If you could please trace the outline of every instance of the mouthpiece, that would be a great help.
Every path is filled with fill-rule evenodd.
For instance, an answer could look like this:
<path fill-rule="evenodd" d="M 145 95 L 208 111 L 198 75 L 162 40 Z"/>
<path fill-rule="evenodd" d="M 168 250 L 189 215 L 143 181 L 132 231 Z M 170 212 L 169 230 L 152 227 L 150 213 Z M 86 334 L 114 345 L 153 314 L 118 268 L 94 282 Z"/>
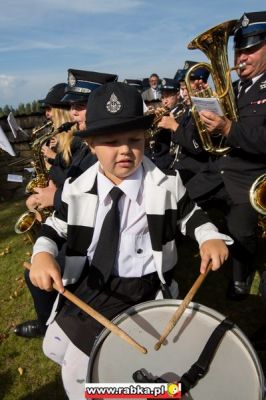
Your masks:
<path fill-rule="evenodd" d="M 236 66 L 237 69 L 241 69 L 245 68 L 246 64 L 247 63 L 241 63 Z"/>
<path fill-rule="evenodd" d="M 64 123 L 57 129 L 58 133 L 65 132 L 66 132 L 71 129 L 71 127 L 77 122 L 66 122 Z"/>

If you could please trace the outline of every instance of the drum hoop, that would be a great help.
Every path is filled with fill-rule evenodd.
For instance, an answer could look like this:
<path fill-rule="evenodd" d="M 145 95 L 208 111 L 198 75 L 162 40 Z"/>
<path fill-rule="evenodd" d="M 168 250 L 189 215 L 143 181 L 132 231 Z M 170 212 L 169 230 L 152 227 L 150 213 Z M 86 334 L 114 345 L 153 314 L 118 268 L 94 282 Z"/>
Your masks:
<path fill-rule="evenodd" d="M 115 324 L 122 322 L 128 318 L 129 316 L 134 314 L 138 311 L 144 311 L 150 309 L 161 307 L 168 307 L 172 305 L 180 305 L 183 300 L 171 299 L 158 299 L 140 303 L 129 308 L 115 317 L 112 321 Z M 240 341 L 244 344 L 251 357 L 256 369 L 260 383 L 262 392 L 263 394 L 265 380 L 263 371 L 258 357 L 251 343 L 247 337 L 240 329 L 237 325 L 234 325 L 233 329 L 230 330 L 233 334 L 237 336 Z M 95 341 L 90 355 L 88 368 L 86 382 L 90 382 L 93 364 L 99 350 L 106 337 L 111 333 L 108 329 L 104 329 L 99 335 Z M 193 311 L 199 311 L 206 315 L 211 317 L 215 319 L 220 322 L 226 317 L 219 312 L 204 305 L 197 303 L 191 301 L 187 308 Z"/>

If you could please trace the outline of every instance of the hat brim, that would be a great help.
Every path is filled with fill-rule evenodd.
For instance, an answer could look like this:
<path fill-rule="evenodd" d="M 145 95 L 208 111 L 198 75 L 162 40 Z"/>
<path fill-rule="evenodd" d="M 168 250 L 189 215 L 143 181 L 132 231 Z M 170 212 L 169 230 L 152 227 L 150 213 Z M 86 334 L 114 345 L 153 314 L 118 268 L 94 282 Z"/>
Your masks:
<path fill-rule="evenodd" d="M 266 32 L 260 34 L 251 36 L 242 36 L 240 35 L 235 37 L 235 42 L 234 46 L 235 50 L 242 50 L 256 46 L 265 41 L 266 41 Z"/>
<path fill-rule="evenodd" d="M 68 103 L 72 104 L 75 103 L 79 103 L 86 104 L 88 100 L 89 94 L 85 96 L 83 95 L 72 93 L 66 93 L 62 99 L 62 103 Z"/>
<path fill-rule="evenodd" d="M 79 137 L 84 138 L 92 136 L 98 136 L 106 134 L 118 133 L 122 131 L 130 131 L 138 129 L 142 129 L 145 130 L 149 128 L 153 121 L 154 117 L 153 113 L 149 115 L 146 115 L 134 118 L 126 119 L 121 122 L 121 118 L 113 119 L 111 125 L 109 120 L 104 121 L 104 120 L 99 121 L 94 123 L 92 122 L 89 127 L 85 130 L 81 131 L 76 131 L 74 135 Z"/>

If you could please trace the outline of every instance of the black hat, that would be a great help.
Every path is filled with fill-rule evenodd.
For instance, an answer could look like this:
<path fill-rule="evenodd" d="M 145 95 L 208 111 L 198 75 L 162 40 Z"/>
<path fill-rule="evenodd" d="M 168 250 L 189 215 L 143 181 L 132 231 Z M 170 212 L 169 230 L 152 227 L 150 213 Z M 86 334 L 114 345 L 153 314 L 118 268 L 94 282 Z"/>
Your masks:
<path fill-rule="evenodd" d="M 160 90 L 163 91 L 173 91 L 177 92 L 180 88 L 180 84 L 178 80 L 174 79 L 167 78 L 163 78 L 161 81 L 160 86 Z"/>
<path fill-rule="evenodd" d="M 69 104 L 67 103 L 62 103 L 61 101 L 65 93 L 65 88 L 66 90 L 67 84 L 65 83 L 58 83 L 51 88 L 45 98 L 46 99 L 39 100 L 39 104 L 40 102 L 42 107 L 46 107 L 48 106 L 58 108 L 69 108 Z"/>
<path fill-rule="evenodd" d="M 177 82 L 184 81 L 185 77 L 186 71 L 185 69 L 178 69 L 175 74 L 174 76 L 174 80 L 175 80 L 179 81 Z"/>
<path fill-rule="evenodd" d="M 252 47 L 261 43 L 266 40 L 266 11 L 259 12 L 244 13 L 240 20 L 237 23 L 234 32 L 234 46 L 236 50 L 240 50 Z"/>
<path fill-rule="evenodd" d="M 200 79 L 204 81 L 205 82 L 207 82 L 208 78 L 210 73 L 209 70 L 203 67 L 199 67 L 190 74 L 190 79 L 193 80 L 198 80 Z M 183 69 L 178 69 L 175 75 L 175 79 L 177 79 L 179 81 L 184 81 L 187 71 L 193 66 L 199 63 L 195 61 L 185 61 Z"/>
<path fill-rule="evenodd" d="M 106 83 L 110 82 L 117 81 L 118 77 L 117 75 L 97 72 L 72 69 L 68 69 L 68 83 L 65 95 L 62 100 L 63 102 L 78 103 L 86 103 L 91 92 L 100 86 Z"/>
<path fill-rule="evenodd" d="M 143 89 L 143 84 L 141 80 L 135 79 L 125 79 L 124 82 L 125 83 L 134 87 L 139 91 L 142 91 Z"/>
<path fill-rule="evenodd" d="M 143 101 L 140 93 L 133 87 L 127 84 L 120 82 L 113 82 L 101 86 L 91 93 L 88 100 L 86 115 L 86 130 L 77 132 L 76 135 L 82 137 L 95 136 L 120 132 L 124 130 L 132 130 L 140 128 L 147 129 L 153 120 L 154 116 L 152 115 L 143 115 Z"/>

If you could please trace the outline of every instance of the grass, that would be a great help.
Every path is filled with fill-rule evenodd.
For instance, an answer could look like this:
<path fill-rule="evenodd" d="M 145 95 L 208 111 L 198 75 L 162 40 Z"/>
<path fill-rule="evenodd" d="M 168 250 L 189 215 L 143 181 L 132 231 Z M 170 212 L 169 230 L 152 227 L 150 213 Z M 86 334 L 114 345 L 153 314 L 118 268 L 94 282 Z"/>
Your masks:
<path fill-rule="evenodd" d="M 0 327 L 0 400 L 7 400 L 59 400 L 64 399 L 59 367 L 54 364 L 43 355 L 41 347 L 42 339 L 28 339 L 17 337 L 13 332 L 14 326 L 26 320 L 36 318 L 31 297 L 24 281 L 22 263 L 30 258 L 31 244 L 23 239 L 23 235 L 15 235 L 14 226 L 18 218 L 25 210 L 25 200 L 13 201 L 6 203 L 0 203 L 0 283 L 1 291 L 0 310 L 1 314 Z M 226 299 L 226 289 L 230 276 L 230 263 L 215 273 L 210 273 L 196 295 L 194 301 L 203 304 L 228 316 L 235 322 L 246 335 L 252 335 L 261 325 L 266 323 L 265 312 L 265 307 L 258 295 L 252 295 L 242 302 L 232 302 Z M 183 298 L 199 274 L 199 259 L 196 245 L 187 239 L 181 239 L 179 247 L 179 263 L 176 272 L 176 277 L 179 282 L 181 293 L 181 298 Z M 265 241 L 260 241 L 256 263 L 259 272 L 264 269 L 266 264 Z M 258 353 L 262 365 L 266 370 L 266 356 L 265 352 Z M 258 285 L 255 283 L 255 293 Z"/>
<path fill-rule="evenodd" d="M 23 268 L 22 263 L 30 258 L 31 246 L 30 241 L 25 241 L 24 235 L 18 235 L 14 233 L 14 226 L 18 217 L 25 211 L 25 200 L 0 203 L 0 285 L 1 291 L 0 310 L 1 314 L 0 327 L 0 399 L 7 400 L 64 399 L 59 368 L 44 356 L 41 349 L 42 343 L 42 339 L 27 339 L 18 337 L 12 332 L 15 325 L 29 319 L 35 319 L 35 313 L 31 297 L 24 281 Z"/>

